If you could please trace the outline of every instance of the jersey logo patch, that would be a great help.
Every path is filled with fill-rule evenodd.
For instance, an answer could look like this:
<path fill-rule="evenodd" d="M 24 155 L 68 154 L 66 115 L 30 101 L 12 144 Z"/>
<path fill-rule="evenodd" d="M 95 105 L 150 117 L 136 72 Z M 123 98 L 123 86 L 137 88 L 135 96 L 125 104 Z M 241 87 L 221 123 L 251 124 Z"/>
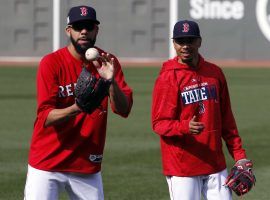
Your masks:
<path fill-rule="evenodd" d="M 198 113 L 201 114 L 205 113 L 205 107 L 203 103 L 204 102 L 199 102 L 199 103 L 198 107 L 199 105 L 198 109 Z"/>
<path fill-rule="evenodd" d="M 186 105 L 190 104 L 207 100 L 212 99 L 217 100 L 217 93 L 216 86 L 214 85 L 208 85 L 198 88 L 199 87 L 195 88 L 182 92 L 181 91 L 181 96 L 183 104 Z"/>
<path fill-rule="evenodd" d="M 102 154 L 98 155 L 96 155 L 90 154 L 89 159 L 91 162 L 97 163 L 101 163 L 102 162 L 103 156 Z"/>

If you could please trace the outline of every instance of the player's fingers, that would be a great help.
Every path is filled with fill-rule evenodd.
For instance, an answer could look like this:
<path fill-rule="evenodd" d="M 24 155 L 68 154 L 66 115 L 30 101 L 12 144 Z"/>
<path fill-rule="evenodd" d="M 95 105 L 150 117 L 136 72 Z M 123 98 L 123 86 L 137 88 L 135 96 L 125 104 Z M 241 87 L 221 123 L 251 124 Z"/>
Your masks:
<path fill-rule="evenodd" d="M 200 122 L 198 126 L 198 122 L 197 121 L 196 124 L 192 124 L 191 122 L 190 126 L 191 127 L 189 127 L 191 132 L 199 133 L 204 130 L 204 124 L 203 126 Z M 194 122 L 192 122 L 194 123 L 196 122 Z"/>
<path fill-rule="evenodd" d="M 93 65 L 98 69 L 101 68 L 102 64 L 103 63 L 99 60 L 96 60 L 92 61 Z"/>
<path fill-rule="evenodd" d="M 194 115 L 191 120 L 192 121 L 197 121 L 197 117 L 198 116 Z"/>
<path fill-rule="evenodd" d="M 204 130 L 204 126 L 196 126 L 196 128 L 195 129 L 201 132 L 202 131 Z"/>
<path fill-rule="evenodd" d="M 114 67 L 115 58 L 114 60 L 113 56 L 110 61 L 110 64 Z"/>
<path fill-rule="evenodd" d="M 100 57 L 101 58 L 99 58 L 102 63 L 102 64 L 106 64 L 107 60 L 105 56 L 105 53 L 102 53 Z"/>
<path fill-rule="evenodd" d="M 111 68 L 114 68 L 114 65 L 115 59 L 111 54 L 107 53 L 108 54 L 104 54 L 103 57 L 106 63 L 107 64 L 109 63 L 111 65 L 107 65 L 107 66 Z"/>
<path fill-rule="evenodd" d="M 204 124 L 201 122 L 194 122 L 193 125 L 199 127 L 204 127 Z"/>
<path fill-rule="evenodd" d="M 203 129 L 203 127 L 190 127 L 190 130 L 194 131 L 198 132 L 196 131 L 201 132 Z"/>
<path fill-rule="evenodd" d="M 195 134 L 199 134 L 201 131 L 194 129 L 190 129 L 190 133 Z"/>
<path fill-rule="evenodd" d="M 204 127 L 204 124 L 202 122 L 198 122 L 190 121 L 190 126 L 197 127 Z"/>
<path fill-rule="evenodd" d="M 109 61 L 113 59 L 114 58 L 111 54 L 107 53 L 107 57 Z"/>
<path fill-rule="evenodd" d="M 103 54 L 103 58 L 105 62 L 110 62 L 111 58 L 111 56 L 108 52 L 107 54 L 103 53 L 102 56 Z"/>
<path fill-rule="evenodd" d="M 195 129 L 190 129 L 190 132 L 196 134 L 198 134 L 202 132 L 204 130 L 201 128 L 193 128 Z"/>
<path fill-rule="evenodd" d="M 113 64 L 114 59 L 112 55 L 108 53 L 105 55 L 104 56 L 105 60 L 106 58 L 106 62 L 108 62 L 112 64 Z"/>
<path fill-rule="evenodd" d="M 115 60 L 113 56 L 112 55 L 108 53 L 107 56 L 109 62 L 113 65 Z"/>

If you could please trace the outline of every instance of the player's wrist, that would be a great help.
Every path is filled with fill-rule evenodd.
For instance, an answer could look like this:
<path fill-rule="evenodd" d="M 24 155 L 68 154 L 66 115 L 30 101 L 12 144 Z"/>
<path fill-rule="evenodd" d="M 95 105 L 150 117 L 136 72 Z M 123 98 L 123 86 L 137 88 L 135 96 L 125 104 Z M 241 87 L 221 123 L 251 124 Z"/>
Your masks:
<path fill-rule="evenodd" d="M 239 162 L 244 161 L 248 161 L 248 159 L 246 158 L 240 158 L 242 159 L 238 159 L 236 162 L 236 163 Z"/>
<path fill-rule="evenodd" d="M 71 115 L 76 115 L 82 112 L 81 108 L 79 106 L 77 101 L 75 101 L 75 102 L 71 107 Z"/>

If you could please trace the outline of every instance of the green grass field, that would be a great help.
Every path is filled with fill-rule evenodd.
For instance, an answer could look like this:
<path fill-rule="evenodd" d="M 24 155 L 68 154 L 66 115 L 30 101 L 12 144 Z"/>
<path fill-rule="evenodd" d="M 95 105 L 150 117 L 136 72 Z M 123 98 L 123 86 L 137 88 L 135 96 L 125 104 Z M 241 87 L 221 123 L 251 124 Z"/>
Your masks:
<path fill-rule="evenodd" d="M 169 196 L 165 179 L 161 173 L 161 168 L 159 144 L 159 137 L 152 132 L 150 122 L 150 113 L 152 88 L 159 69 L 147 67 L 149 68 L 124 68 L 125 78 L 134 91 L 134 105 L 130 118 L 124 119 L 110 113 L 106 145 L 102 172 L 104 185 L 105 200 L 168 200 Z M 35 115 L 35 78 L 36 68 L 10 67 L 0 67 L 0 74 L 0 133 L 1 137 L 0 144 L 0 200 L 16 200 L 23 199 L 23 193 L 26 174 L 28 148 L 32 132 L 32 128 Z M 269 157 L 270 151 L 270 127 L 269 123 L 270 115 L 270 69 L 226 69 L 224 71 L 227 77 L 231 96 L 232 105 L 239 130 L 249 157 L 254 161 L 257 180 L 256 187 L 243 198 L 249 200 L 268 200 L 270 195 L 269 185 L 270 175 L 270 161 Z M 227 150 L 225 150 L 229 167 L 234 163 L 228 155 Z M 66 199 L 64 195 L 60 199 Z M 234 199 L 240 199 L 235 196 Z"/>

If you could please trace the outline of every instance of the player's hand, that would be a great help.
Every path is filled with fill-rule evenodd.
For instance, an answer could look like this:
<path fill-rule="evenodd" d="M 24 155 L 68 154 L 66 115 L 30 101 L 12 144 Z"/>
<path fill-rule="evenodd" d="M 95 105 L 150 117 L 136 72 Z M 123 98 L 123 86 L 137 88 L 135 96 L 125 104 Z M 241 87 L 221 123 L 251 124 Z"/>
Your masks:
<path fill-rule="evenodd" d="M 189 132 L 192 134 L 198 134 L 202 132 L 204 128 L 204 124 L 202 122 L 198 122 L 197 119 L 197 118 L 196 116 L 193 116 L 189 123 Z"/>
<path fill-rule="evenodd" d="M 99 61 L 93 61 L 93 63 L 96 68 L 98 72 L 101 77 L 107 80 L 112 80 L 114 77 L 114 57 L 113 57 L 109 54 L 102 53 L 98 60 Z"/>

